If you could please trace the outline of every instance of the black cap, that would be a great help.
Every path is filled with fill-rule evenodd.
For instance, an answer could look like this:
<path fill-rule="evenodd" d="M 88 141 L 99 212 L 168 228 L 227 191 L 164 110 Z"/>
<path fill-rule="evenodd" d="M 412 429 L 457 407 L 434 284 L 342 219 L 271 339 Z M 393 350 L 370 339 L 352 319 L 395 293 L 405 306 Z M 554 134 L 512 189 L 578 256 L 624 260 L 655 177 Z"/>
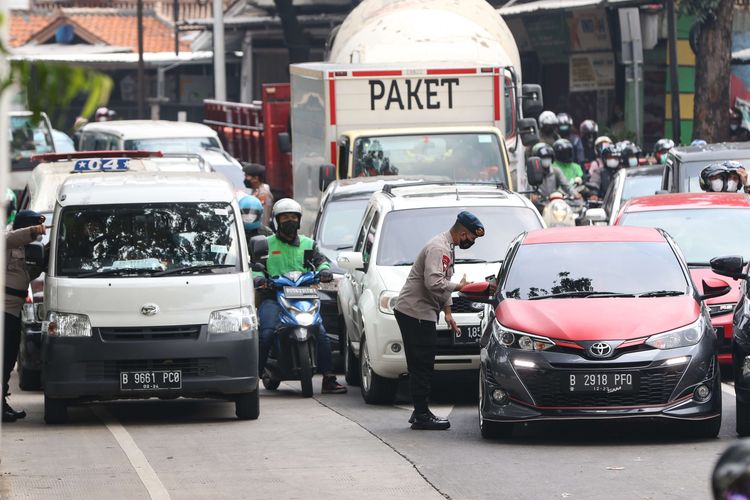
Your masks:
<path fill-rule="evenodd" d="M 485 232 L 484 226 L 481 222 L 475 215 L 468 211 L 463 211 L 458 214 L 456 222 L 472 232 L 475 236 L 479 237 L 484 236 Z"/>
<path fill-rule="evenodd" d="M 13 223 L 13 229 L 20 229 L 24 228 L 38 225 L 43 224 L 45 220 L 44 216 L 34 211 L 30 210 L 22 210 L 17 212 L 16 217 Z"/>
<path fill-rule="evenodd" d="M 263 165 L 255 163 L 250 163 L 244 162 L 242 164 L 245 175 L 264 177 L 266 169 Z"/>

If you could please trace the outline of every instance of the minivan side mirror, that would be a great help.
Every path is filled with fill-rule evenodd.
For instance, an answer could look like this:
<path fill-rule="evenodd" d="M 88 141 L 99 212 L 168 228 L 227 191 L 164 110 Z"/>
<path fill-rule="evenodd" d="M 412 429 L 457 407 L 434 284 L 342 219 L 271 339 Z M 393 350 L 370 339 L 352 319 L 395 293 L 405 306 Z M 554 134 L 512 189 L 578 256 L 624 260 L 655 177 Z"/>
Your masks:
<path fill-rule="evenodd" d="M 254 262 L 259 262 L 268 255 L 268 242 L 266 236 L 259 235 L 251 238 L 249 248 L 251 259 Z"/>
<path fill-rule="evenodd" d="M 536 119 L 532 118 L 522 118 L 518 124 L 518 130 L 523 146 L 531 146 L 539 142 L 538 129 L 538 125 Z"/>
<path fill-rule="evenodd" d="M 291 135 L 287 132 L 280 132 L 277 137 L 277 141 L 278 147 L 281 153 L 286 154 L 291 153 Z"/>
<path fill-rule="evenodd" d="M 522 84 L 522 97 L 523 101 L 522 108 L 524 116 L 539 115 L 543 110 L 543 95 L 541 86 L 537 84 Z"/>
<path fill-rule="evenodd" d="M 526 174 L 529 185 L 536 187 L 542 184 L 544 177 L 543 169 L 541 163 L 541 158 L 534 156 L 527 158 L 526 165 Z"/>
<path fill-rule="evenodd" d="M 711 259 L 710 264 L 711 268 L 714 273 L 732 278 L 735 280 L 748 278 L 747 274 L 743 273 L 744 263 L 743 257 L 738 255 L 732 256 L 724 256 Z"/>
<path fill-rule="evenodd" d="M 43 244 L 37 240 L 29 244 L 24 247 L 25 255 L 25 262 L 27 266 L 41 268 L 45 268 L 45 248 Z"/>
<path fill-rule="evenodd" d="M 336 167 L 332 164 L 324 164 L 320 166 L 319 175 L 319 188 L 322 192 L 333 182 L 336 180 Z"/>
<path fill-rule="evenodd" d="M 720 297 L 727 294 L 731 291 L 732 287 L 723 280 L 716 278 L 707 278 L 702 280 L 703 293 L 700 297 L 700 301 Z"/>
<path fill-rule="evenodd" d="M 361 252 L 345 251 L 340 251 L 337 257 L 337 265 L 348 272 L 359 271 L 364 271 L 364 267 L 363 256 Z"/>
<path fill-rule="evenodd" d="M 493 300 L 490 291 L 490 283 L 485 281 L 486 282 L 477 282 L 468 284 L 461 289 L 460 295 L 473 302 L 488 303 L 492 303 Z"/>

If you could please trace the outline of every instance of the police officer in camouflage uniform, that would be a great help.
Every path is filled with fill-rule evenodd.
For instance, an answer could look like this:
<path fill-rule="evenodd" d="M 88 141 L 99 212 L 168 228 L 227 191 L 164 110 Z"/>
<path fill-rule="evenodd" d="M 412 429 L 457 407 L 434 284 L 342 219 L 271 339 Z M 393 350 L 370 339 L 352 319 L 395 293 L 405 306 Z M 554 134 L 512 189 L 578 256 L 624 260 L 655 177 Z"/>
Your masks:
<path fill-rule="evenodd" d="M 286 197 L 275 203 L 272 212 L 276 234 L 267 237 L 268 245 L 268 255 L 265 269 L 270 276 L 279 276 L 293 271 L 306 272 L 310 270 L 305 258 L 305 251 L 312 251 L 311 263 L 320 274 L 320 282 L 330 282 L 333 278 L 328 260 L 319 252 L 315 243 L 311 238 L 298 234 L 303 208 L 295 201 Z M 259 369 L 262 376 L 275 332 L 281 324 L 280 315 L 281 311 L 274 295 L 268 294 L 263 299 L 258 310 L 260 327 L 259 336 Z M 345 393 L 348 389 L 337 382 L 336 377 L 332 372 L 332 356 L 330 342 L 321 323 L 317 336 L 318 348 L 318 367 L 323 376 L 322 393 Z M 254 279 L 256 290 L 265 284 L 265 278 L 257 275 Z"/>
<path fill-rule="evenodd" d="M 484 227 L 477 217 L 468 211 L 462 211 L 449 231 L 437 235 L 422 249 L 415 261 L 394 307 L 395 315 L 403 339 L 414 409 L 409 421 L 412 429 L 444 430 L 450 427 L 449 420 L 434 415 L 429 409 L 428 402 L 436 350 L 436 323 L 442 309 L 447 325 L 455 331 L 459 329 L 451 313 L 451 293 L 460 290 L 468 284 L 464 275 L 459 283 L 451 282 L 454 260 L 454 246 L 467 249 L 473 245 L 476 238 L 484 235 Z"/>

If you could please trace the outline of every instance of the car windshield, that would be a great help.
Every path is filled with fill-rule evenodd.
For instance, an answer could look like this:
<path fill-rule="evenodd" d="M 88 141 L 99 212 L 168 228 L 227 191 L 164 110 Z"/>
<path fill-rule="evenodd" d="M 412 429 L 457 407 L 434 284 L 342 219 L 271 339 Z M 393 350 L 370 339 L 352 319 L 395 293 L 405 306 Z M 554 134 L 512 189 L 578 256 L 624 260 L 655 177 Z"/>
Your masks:
<path fill-rule="evenodd" d="M 352 248 L 358 227 L 368 203 L 369 198 L 357 198 L 332 201 L 327 204 L 322 216 L 318 233 L 318 243 L 321 247 L 334 250 L 344 250 Z"/>
<path fill-rule="evenodd" d="M 679 188 L 679 192 L 702 192 L 699 182 L 700 178 L 700 172 L 707 166 L 718 161 L 724 161 L 722 160 L 704 160 L 706 161 L 684 162 L 679 164 L 680 174 L 682 184 Z M 750 166 L 750 159 L 736 159 L 743 165 Z"/>
<path fill-rule="evenodd" d="M 626 177 L 623 188 L 622 201 L 623 203 L 628 200 L 635 197 L 646 196 L 655 194 L 661 188 L 662 174 L 654 174 L 652 175 L 635 175 Z"/>
<path fill-rule="evenodd" d="M 159 151 L 163 153 L 198 153 L 213 148 L 221 148 L 217 139 L 213 137 L 178 137 L 174 138 L 155 138 L 131 140 L 124 140 L 124 150 Z"/>
<path fill-rule="evenodd" d="M 34 167 L 31 161 L 31 156 L 39 154 L 54 152 L 54 144 L 50 130 L 43 119 L 36 125 L 32 123 L 32 118 L 30 115 L 10 116 L 10 136 L 11 166 L 12 170 L 25 169 L 30 169 Z"/>
<path fill-rule="evenodd" d="M 711 258 L 723 255 L 743 255 L 746 259 L 750 259 L 750 233 L 740 229 L 750 226 L 750 209 L 715 208 L 713 209 L 691 209 L 652 211 L 625 213 L 621 218 L 619 224 L 628 226 L 655 227 L 663 229 L 674 238 L 689 263 L 709 265 Z"/>
<path fill-rule="evenodd" d="M 688 283 L 677 258 L 667 242 L 582 242 L 574 243 L 521 245 L 513 261 L 503 288 L 505 297 L 519 299 L 531 299 L 560 294 L 596 293 L 629 294 L 637 295 L 657 291 L 672 291 L 683 293 L 688 292 Z"/>
<path fill-rule="evenodd" d="M 353 176 L 396 175 L 431 175 L 444 176 L 457 181 L 483 181 L 503 183 L 507 184 L 505 160 L 497 136 L 490 134 L 465 133 L 467 134 L 426 134 L 403 136 L 383 136 L 361 137 L 354 142 Z"/>
<path fill-rule="evenodd" d="M 204 271 L 218 273 L 239 271 L 240 255 L 237 230 L 231 205 L 224 203 L 181 203 L 175 204 L 117 205 L 74 207 L 64 208 L 61 213 L 57 241 L 57 272 L 59 276 L 79 277 L 84 276 L 143 275 L 152 276 L 162 272 L 193 267 L 200 268 Z"/>
<path fill-rule="evenodd" d="M 485 236 L 476 239 L 475 243 L 471 248 L 465 250 L 455 247 L 455 262 L 497 262 L 504 258 L 508 246 L 515 237 L 524 231 L 542 228 L 541 224 L 533 209 L 518 207 L 481 206 L 483 207 L 445 207 L 403 210 L 391 212 L 385 218 L 379 239 L 379 247 L 376 264 L 383 266 L 411 265 L 425 244 L 437 234 L 447 231 L 455 220 L 458 213 L 464 210 L 468 210 L 477 216 L 485 227 Z"/>

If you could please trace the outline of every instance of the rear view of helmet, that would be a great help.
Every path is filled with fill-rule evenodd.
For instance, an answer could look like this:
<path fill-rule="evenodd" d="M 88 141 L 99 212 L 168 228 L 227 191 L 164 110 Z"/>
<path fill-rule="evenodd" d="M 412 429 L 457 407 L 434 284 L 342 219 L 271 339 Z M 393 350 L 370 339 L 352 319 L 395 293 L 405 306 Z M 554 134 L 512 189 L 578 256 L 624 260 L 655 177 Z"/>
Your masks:
<path fill-rule="evenodd" d="M 263 206 L 259 199 L 251 195 L 243 196 L 239 201 L 239 206 L 243 222 L 243 225 L 246 231 L 252 231 L 260 228 L 263 214 Z"/>
<path fill-rule="evenodd" d="M 557 161 L 564 163 L 569 163 L 573 161 L 573 153 L 574 155 L 573 147 L 570 141 L 566 139 L 558 139 L 553 145 L 554 154 Z"/>

